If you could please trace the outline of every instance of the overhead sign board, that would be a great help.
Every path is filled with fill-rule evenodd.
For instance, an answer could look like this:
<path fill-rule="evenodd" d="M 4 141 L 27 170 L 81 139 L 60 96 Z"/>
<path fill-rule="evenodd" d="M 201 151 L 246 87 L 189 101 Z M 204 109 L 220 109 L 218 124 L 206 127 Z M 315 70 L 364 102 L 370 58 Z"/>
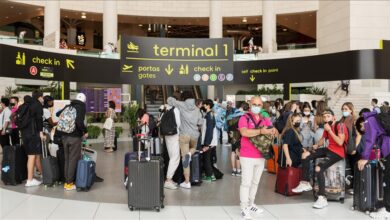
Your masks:
<path fill-rule="evenodd" d="M 177 84 L 183 85 L 206 84 L 226 84 L 233 83 L 234 79 L 233 68 L 233 40 L 229 38 L 213 39 L 187 39 L 165 38 L 137 37 L 122 37 L 121 60 L 121 73 L 123 77 L 142 84 L 170 85 Z"/>

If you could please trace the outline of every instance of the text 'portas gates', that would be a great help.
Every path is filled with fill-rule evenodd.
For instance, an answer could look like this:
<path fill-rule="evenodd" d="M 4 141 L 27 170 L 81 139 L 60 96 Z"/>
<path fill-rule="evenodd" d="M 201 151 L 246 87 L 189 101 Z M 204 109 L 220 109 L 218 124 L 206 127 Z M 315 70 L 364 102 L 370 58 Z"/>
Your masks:
<path fill-rule="evenodd" d="M 234 79 L 233 68 L 233 40 L 229 38 L 213 39 L 185 39 L 138 37 L 133 37 L 127 36 L 122 38 L 121 45 L 121 78 L 126 78 L 133 82 L 136 81 L 140 84 L 178 84 L 183 85 L 206 84 L 226 84 L 233 83 Z"/>

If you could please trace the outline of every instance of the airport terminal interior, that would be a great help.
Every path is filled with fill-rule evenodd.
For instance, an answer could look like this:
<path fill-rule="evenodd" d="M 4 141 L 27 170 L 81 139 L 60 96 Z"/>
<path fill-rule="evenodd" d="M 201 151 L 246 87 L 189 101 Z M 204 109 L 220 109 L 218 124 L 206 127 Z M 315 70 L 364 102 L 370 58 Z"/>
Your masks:
<path fill-rule="evenodd" d="M 381 0 L 105 0 L 0 0 L 0 140 L 1 150 L 0 219 L 287 219 L 390 219 L 390 191 L 386 186 L 386 168 L 390 148 L 389 125 L 378 122 L 378 138 L 373 144 L 359 129 L 360 122 L 365 125 L 381 115 L 390 114 L 390 1 Z M 345 165 L 324 174 L 325 195 L 319 194 L 314 162 L 310 164 L 310 182 L 315 183 L 314 189 L 299 193 L 291 192 L 304 185 L 303 160 L 299 151 L 299 166 L 279 167 L 278 157 L 291 147 L 285 137 L 288 133 L 314 154 L 313 146 L 318 143 L 316 132 L 331 127 L 325 145 L 339 145 L 348 162 L 335 152 L 326 148 L 328 162 L 335 154 Z M 32 115 L 28 123 L 22 123 L 23 115 L 20 110 L 30 102 L 26 96 L 32 96 L 32 102 L 43 104 L 43 126 L 50 140 L 47 146 L 50 162 L 61 171 L 53 184 L 46 184 L 45 163 L 42 173 L 31 167 L 30 146 L 42 146 L 39 135 L 34 139 L 19 131 L 31 125 Z M 170 155 L 183 153 L 188 145 L 199 145 L 197 153 L 183 154 L 172 181 L 181 180 L 176 187 L 166 176 Z M 138 162 L 137 147 L 146 145 L 140 134 L 153 137 L 152 160 Z M 172 135 L 163 133 L 171 105 L 175 106 L 172 115 L 180 114 L 180 127 Z M 365 181 L 357 168 L 364 159 L 376 171 L 366 192 Z M 253 115 L 261 118 L 258 127 L 254 119 L 241 120 L 232 127 L 228 114 L 246 117 Z M 353 133 L 333 132 L 346 124 L 348 116 L 352 118 Z M 191 189 L 183 182 L 187 169 L 177 175 L 186 163 L 190 168 Z M 67 105 L 83 105 L 83 122 L 78 121 L 80 108 L 73 114 Z M 257 136 L 265 137 L 263 130 L 272 132 L 272 141 L 261 139 L 260 144 L 253 139 Z M 59 148 L 68 142 L 64 159 L 67 169 L 61 164 Z M 241 154 L 243 168 L 232 167 L 232 162 Z M 378 146 L 380 156 L 367 158 L 373 146 Z M 72 146 L 80 154 L 81 158 L 70 159 Z M 208 116 L 203 115 L 208 102 L 213 105 Z M 353 150 L 349 151 L 347 136 L 353 137 Z M 152 198 L 158 198 L 158 205 L 146 205 Z M 63 133 L 58 144 L 53 130 Z M 80 182 L 86 182 L 87 191 L 80 191 Z M 73 120 L 73 130 L 66 127 L 67 120 Z M 20 135 L 23 140 L 22 145 L 13 143 Z M 304 143 L 305 133 L 309 135 L 311 144 Z M 201 139 L 196 140 L 191 134 L 200 132 Z M 332 201 L 331 194 L 343 195 Z M 242 140 L 235 143 L 235 132 Z M 333 117 L 333 125 L 324 117 Z M 260 132 L 247 137 L 251 130 Z M 9 105 L 17 99 L 20 105 Z M 203 101 L 200 106 L 195 106 L 195 101 Z M 86 175 L 91 171 L 93 165 L 95 174 Z M 285 122 L 279 131 L 279 121 Z M 362 147 L 354 142 L 361 139 Z M 364 144 L 371 142 L 369 151 Z M 372 208 L 361 208 L 363 203 Z M 87 164 L 83 172 L 81 163 Z M 224 174 L 217 177 L 217 170 Z M 123 177 L 127 170 L 129 178 Z M 182 102 L 171 101 L 182 98 Z M 67 174 L 74 168 L 74 174 Z M 138 164 L 130 167 L 131 162 Z"/>

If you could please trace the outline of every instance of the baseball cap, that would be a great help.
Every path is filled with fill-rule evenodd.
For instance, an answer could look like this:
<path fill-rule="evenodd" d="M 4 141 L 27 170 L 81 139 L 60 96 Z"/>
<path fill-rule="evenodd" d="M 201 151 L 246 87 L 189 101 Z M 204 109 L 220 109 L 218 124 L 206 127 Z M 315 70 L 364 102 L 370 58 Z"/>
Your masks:
<path fill-rule="evenodd" d="M 76 97 L 76 100 L 78 100 L 85 103 L 86 99 L 86 98 L 85 94 L 81 93 L 78 93 Z"/>
<path fill-rule="evenodd" d="M 329 114 L 333 115 L 334 116 L 335 115 L 333 111 L 330 109 L 326 109 L 322 114 L 322 115 Z"/>

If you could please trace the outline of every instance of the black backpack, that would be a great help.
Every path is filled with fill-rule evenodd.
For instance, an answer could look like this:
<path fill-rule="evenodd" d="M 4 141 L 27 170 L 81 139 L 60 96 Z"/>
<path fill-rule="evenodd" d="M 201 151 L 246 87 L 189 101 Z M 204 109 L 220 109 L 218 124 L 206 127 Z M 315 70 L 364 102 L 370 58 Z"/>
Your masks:
<path fill-rule="evenodd" d="M 176 120 L 174 112 L 174 107 L 173 107 L 168 111 L 166 111 L 163 115 L 161 119 L 160 128 L 160 134 L 163 135 L 173 135 L 177 134 L 177 127 Z"/>
<path fill-rule="evenodd" d="M 13 119 L 15 124 L 19 129 L 23 129 L 29 126 L 29 125 L 32 121 L 32 118 L 30 112 L 30 105 L 29 103 L 25 103 L 21 105 L 20 105 L 18 109 L 14 114 Z"/>
<path fill-rule="evenodd" d="M 381 125 L 384 130 L 385 130 L 386 136 L 390 136 L 390 113 L 381 113 L 376 116 L 376 119 L 380 125 Z"/>

